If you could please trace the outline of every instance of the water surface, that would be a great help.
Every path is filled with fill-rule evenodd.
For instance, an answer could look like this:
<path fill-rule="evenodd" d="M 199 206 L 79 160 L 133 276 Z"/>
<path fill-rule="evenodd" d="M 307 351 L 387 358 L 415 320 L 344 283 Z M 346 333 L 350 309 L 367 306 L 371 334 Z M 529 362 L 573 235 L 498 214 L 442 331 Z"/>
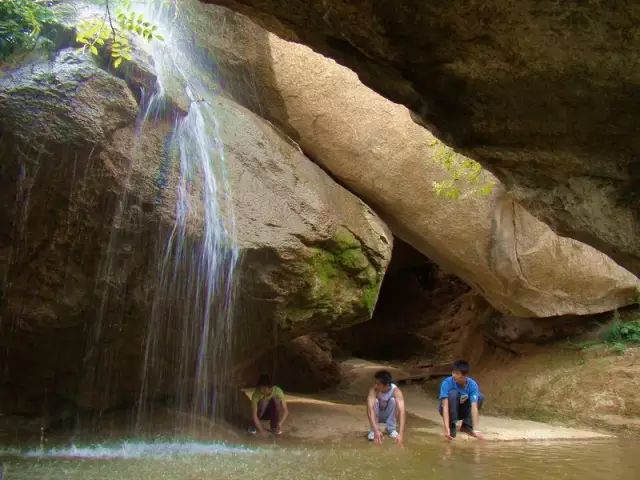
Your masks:
<path fill-rule="evenodd" d="M 6 480 L 61 479 L 124 480 L 223 479 L 227 480 L 276 479 L 365 479 L 378 480 L 403 479 L 407 480 L 450 479 L 507 479 L 530 480 L 543 478 L 564 479 L 637 479 L 640 466 L 640 443 L 624 439 L 593 442 L 487 442 L 464 441 L 449 444 L 432 436 L 413 438 L 411 443 L 402 449 L 389 442 L 380 447 L 359 440 L 332 441 L 321 444 L 296 444 L 291 440 L 256 442 L 243 446 L 212 442 L 182 440 L 178 441 L 160 440 L 150 442 L 122 441 L 99 445 L 12 449 L 1 449 L 0 458 L 4 463 Z"/>

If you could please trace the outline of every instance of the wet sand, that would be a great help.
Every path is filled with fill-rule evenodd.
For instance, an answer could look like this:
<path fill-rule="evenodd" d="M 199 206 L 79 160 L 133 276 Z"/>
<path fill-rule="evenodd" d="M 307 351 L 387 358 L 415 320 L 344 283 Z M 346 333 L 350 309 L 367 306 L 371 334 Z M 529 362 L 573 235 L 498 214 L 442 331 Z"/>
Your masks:
<path fill-rule="evenodd" d="M 300 441 L 312 441 L 335 442 L 347 440 L 364 439 L 368 428 L 365 407 L 365 400 L 368 389 L 372 384 L 373 373 L 377 370 L 383 368 L 390 370 L 396 379 L 401 380 L 409 374 L 400 369 L 356 359 L 352 359 L 342 363 L 345 379 L 334 392 L 309 396 L 286 395 L 291 414 L 285 426 L 285 438 L 291 438 Z M 521 441 L 582 440 L 611 438 L 610 434 L 532 421 L 481 415 L 479 429 L 487 441 Z M 437 411 L 437 399 L 431 397 L 418 385 L 401 386 L 404 394 L 408 416 L 406 435 L 408 439 L 413 434 L 443 435 L 441 419 Z M 455 441 L 478 441 L 464 434 L 459 434 Z"/>

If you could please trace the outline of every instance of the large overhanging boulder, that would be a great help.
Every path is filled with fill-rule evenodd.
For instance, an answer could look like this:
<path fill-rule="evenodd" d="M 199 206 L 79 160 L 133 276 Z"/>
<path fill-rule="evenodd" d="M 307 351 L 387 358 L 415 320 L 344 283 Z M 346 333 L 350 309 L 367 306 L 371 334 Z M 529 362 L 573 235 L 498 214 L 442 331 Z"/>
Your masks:
<path fill-rule="evenodd" d="M 503 181 L 513 197 L 560 233 L 593 245 L 636 274 L 640 273 L 640 164 L 637 121 L 640 111 L 638 53 L 640 37 L 634 33 L 640 20 L 640 6 L 619 2 L 556 2 L 487 0 L 477 2 L 418 0 L 344 2 L 340 0 L 204 0 L 233 8 L 246 14 L 278 34 L 303 43 L 353 69 L 362 81 L 388 98 L 408 106 L 435 135 L 486 166 Z"/>
<path fill-rule="evenodd" d="M 637 279 L 602 253 L 573 239 L 560 237 L 511 198 L 498 182 L 493 195 L 486 197 L 476 192 L 463 190 L 461 199 L 454 200 L 435 195 L 432 182 L 446 179 L 449 174 L 436 158 L 441 147 L 429 132 L 412 121 L 407 109 L 384 98 L 364 86 L 353 72 L 301 45 L 284 41 L 271 34 L 269 38 L 271 65 L 255 77 L 273 82 L 267 87 L 278 91 L 281 101 L 262 103 L 279 123 L 292 129 L 303 149 L 319 163 L 380 213 L 395 233 L 427 256 L 472 285 L 496 308 L 505 313 L 522 316 L 548 316 L 595 313 L 613 309 L 635 301 Z"/>
<path fill-rule="evenodd" d="M 154 394 L 171 394 L 172 379 L 180 372 L 175 349 L 183 331 L 202 321 L 190 309 L 193 298 L 185 294 L 201 277 L 183 278 L 171 298 L 158 298 L 159 276 L 176 216 L 178 167 L 174 149 L 168 149 L 174 129 L 172 114 L 146 126 L 137 122 L 139 106 L 129 86 L 88 54 L 80 55 L 72 47 L 4 73 L 0 80 L 0 377 L 0 409 L 4 414 L 61 411 L 67 403 L 95 409 L 130 403 L 140 395 L 143 359 L 151 337 L 162 346 L 153 366 L 167 381 Z M 366 205 L 307 159 L 296 145 L 256 115 L 228 99 L 213 97 L 205 99 L 214 110 L 218 127 L 207 130 L 222 141 L 227 166 L 228 200 L 221 212 L 228 226 L 230 208 L 236 213 L 232 241 L 240 251 L 234 336 L 236 361 L 254 356 L 286 339 L 314 331 L 347 326 L 370 318 L 391 252 L 392 239 L 385 225 Z M 185 226 L 185 256 L 198 257 L 204 234 L 199 177 L 186 179 L 192 189 L 188 202 L 195 212 Z M 157 333 L 149 323 L 155 317 L 161 326 L 169 317 L 178 322 Z M 152 309 L 169 303 L 166 314 L 156 315 Z"/>
<path fill-rule="evenodd" d="M 243 64 L 251 81 L 252 98 L 245 99 L 248 105 L 280 126 L 319 164 L 376 210 L 397 235 L 422 253 L 475 287 L 494 307 L 507 314 L 525 317 L 542 317 L 603 312 L 635 301 L 638 279 L 597 250 L 578 241 L 560 236 L 530 214 L 497 182 L 493 195 L 486 197 L 467 190 L 458 201 L 435 195 L 432 183 L 447 178 L 449 174 L 435 158 L 442 147 L 427 130 L 413 122 L 407 109 L 384 98 L 363 85 L 352 71 L 302 45 L 283 40 L 240 16 L 215 7 L 201 10 L 200 18 L 210 18 L 212 27 L 194 33 L 200 46 L 225 69 L 232 59 L 235 68 Z M 229 90 L 234 93 L 247 85 L 229 84 Z M 214 27 L 218 24 L 226 24 L 224 32 Z M 229 37 L 234 39 L 232 52 L 228 45 Z"/>

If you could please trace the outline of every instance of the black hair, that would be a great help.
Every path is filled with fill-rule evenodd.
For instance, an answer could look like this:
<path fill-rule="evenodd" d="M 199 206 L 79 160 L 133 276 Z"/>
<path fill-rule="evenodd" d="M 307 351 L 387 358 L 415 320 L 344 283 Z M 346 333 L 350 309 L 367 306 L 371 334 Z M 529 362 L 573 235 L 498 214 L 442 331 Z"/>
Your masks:
<path fill-rule="evenodd" d="M 392 377 L 391 373 L 385 370 L 380 370 L 375 373 L 374 377 L 377 381 L 383 385 L 390 385 L 392 382 Z"/>
<path fill-rule="evenodd" d="M 260 374 L 257 381 L 256 386 L 259 387 L 271 387 L 274 385 L 273 384 L 269 375 L 267 374 Z"/>
<path fill-rule="evenodd" d="M 456 360 L 453 364 L 452 370 L 454 371 L 458 371 L 464 375 L 468 374 L 470 370 L 470 366 L 468 362 L 465 360 Z"/>

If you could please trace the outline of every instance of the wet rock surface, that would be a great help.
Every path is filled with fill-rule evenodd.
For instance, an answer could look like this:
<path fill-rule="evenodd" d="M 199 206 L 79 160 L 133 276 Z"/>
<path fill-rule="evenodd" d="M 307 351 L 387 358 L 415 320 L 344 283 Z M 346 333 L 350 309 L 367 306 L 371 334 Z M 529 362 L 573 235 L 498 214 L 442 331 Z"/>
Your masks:
<path fill-rule="evenodd" d="M 157 285 L 157 269 L 176 215 L 177 166 L 166 146 L 174 128 L 170 117 L 147 127 L 137 125 L 139 95 L 87 55 L 83 56 L 71 49 L 58 52 L 53 60 L 36 61 L 0 77 L 0 185 L 0 352 L 3 413 L 38 414 L 80 406 L 91 409 L 130 405 L 139 393 L 145 334 Z M 237 302 L 238 358 L 250 356 L 288 338 L 332 326 L 337 328 L 369 319 L 391 250 L 392 240 L 384 225 L 366 205 L 341 187 L 302 154 L 299 149 L 260 118 L 231 101 L 221 98 L 212 101 L 221 122 L 220 135 L 225 146 L 231 206 L 236 218 L 234 240 L 240 249 Z M 202 219 L 187 223 L 187 241 L 197 245 L 202 236 Z M 170 375 L 177 371 L 174 358 L 157 359 Z"/>

